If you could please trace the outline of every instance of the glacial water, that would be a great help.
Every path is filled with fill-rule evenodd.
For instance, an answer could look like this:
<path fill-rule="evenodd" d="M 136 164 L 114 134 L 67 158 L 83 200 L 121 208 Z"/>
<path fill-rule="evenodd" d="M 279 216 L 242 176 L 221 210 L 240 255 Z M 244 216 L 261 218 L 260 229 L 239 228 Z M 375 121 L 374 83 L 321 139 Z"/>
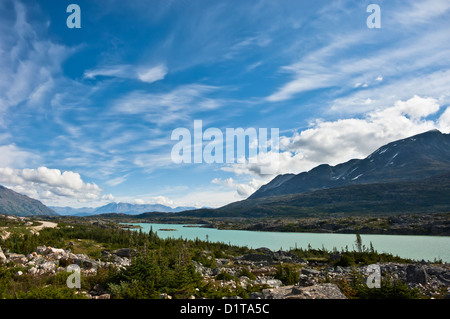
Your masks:
<path fill-rule="evenodd" d="M 139 223 L 130 225 L 140 225 L 143 232 L 149 232 L 151 228 L 156 231 L 159 237 L 164 238 L 172 237 L 177 238 L 208 240 L 212 242 L 222 242 L 228 244 L 253 248 L 266 247 L 273 250 L 287 250 L 291 248 L 308 248 L 308 244 L 313 248 L 319 249 L 323 247 L 328 250 L 335 248 L 339 250 L 346 247 L 350 250 L 355 249 L 355 242 L 356 238 L 355 234 L 309 233 L 273 232 L 234 230 L 221 230 L 212 228 L 196 227 L 185 227 L 197 225 L 166 224 Z M 368 248 L 371 242 L 376 251 L 388 253 L 402 257 L 417 260 L 433 261 L 437 259 L 450 263 L 450 236 L 423 236 L 401 235 L 369 235 L 361 234 L 362 244 Z M 175 229 L 170 232 L 166 229 Z"/>

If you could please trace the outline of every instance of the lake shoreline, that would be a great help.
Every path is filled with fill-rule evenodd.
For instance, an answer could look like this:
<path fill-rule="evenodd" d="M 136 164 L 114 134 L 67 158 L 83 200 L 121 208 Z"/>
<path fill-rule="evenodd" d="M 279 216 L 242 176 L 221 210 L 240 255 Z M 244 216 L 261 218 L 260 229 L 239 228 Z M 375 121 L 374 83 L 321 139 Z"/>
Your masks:
<path fill-rule="evenodd" d="M 109 216 L 109 218 L 121 223 L 148 223 L 197 225 L 194 227 L 203 227 L 219 229 L 278 232 L 319 233 L 354 234 L 407 235 L 442 236 L 450 236 L 450 213 L 434 213 L 432 214 L 413 214 L 378 216 L 347 216 L 337 215 L 313 217 L 283 218 L 204 218 L 183 217 L 161 214 L 154 214 L 154 216 L 147 214 L 145 218 L 140 218 L 125 216 Z"/>
<path fill-rule="evenodd" d="M 187 224 L 170 224 L 172 229 L 177 229 L 177 231 L 167 232 L 159 232 L 158 229 L 165 228 L 168 224 L 138 223 L 139 229 L 144 232 L 155 231 L 162 238 L 181 238 L 191 240 L 203 240 L 231 245 L 247 247 L 253 249 L 264 247 L 274 250 L 307 249 L 311 248 L 320 250 L 341 251 L 356 249 L 356 234 L 322 233 L 307 232 L 303 233 L 293 232 L 281 232 L 255 231 L 231 229 L 222 229 L 203 227 L 185 227 Z M 450 253 L 448 249 L 450 245 L 450 237 L 446 236 L 412 235 L 366 234 L 361 234 L 362 242 L 362 248 L 374 247 L 377 252 L 390 254 L 401 257 L 419 261 L 423 260 L 432 262 L 437 261 L 450 262 Z"/>

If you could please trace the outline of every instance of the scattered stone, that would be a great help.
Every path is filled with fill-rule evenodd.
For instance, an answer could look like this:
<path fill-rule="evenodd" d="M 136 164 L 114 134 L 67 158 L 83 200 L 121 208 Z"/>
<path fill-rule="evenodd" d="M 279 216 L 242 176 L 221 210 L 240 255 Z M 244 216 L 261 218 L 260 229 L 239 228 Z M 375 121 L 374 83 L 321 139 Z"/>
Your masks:
<path fill-rule="evenodd" d="M 282 286 L 283 285 L 281 281 L 277 279 L 266 278 L 262 277 L 258 277 L 255 281 L 256 284 L 264 285 L 268 285 L 270 287 L 277 288 Z"/>
<path fill-rule="evenodd" d="M 337 285 L 329 283 L 319 284 L 307 287 L 291 286 L 287 286 L 276 288 L 263 290 L 263 294 L 266 299 L 347 299 L 343 293 L 342 293 Z"/>
<path fill-rule="evenodd" d="M 446 299 L 450 299 L 450 287 L 447 291 L 446 295 L 443 297 Z"/>
<path fill-rule="evenodd" d="M 7 259 L 4 253 L 3 252 L 2 248 L 0 246 L 0 263 L 6 263 L 7 261 Z"/>
<path fill-rule="evenodd" d="M 201 264 L 194 261 L 192 261 L 193 264 L 195 268 L 196 272 L 200 273 L 203 276 L 215 276 L 220 273 L 220 271 L 217 267 L 213 270 L 210 269 L 212 268 L 205 267 Z"/>
<path fill-rule="evenodd" d="M 264 266 L 277 264 L 285 262 L 301 264 L 306 264 L 307 262 L 293 254 L 287 252 L 281 251 L 274 252 L 267 248 L 263 247 L 261 248 L 255 249 L 256 253 L 251 253 L 237 257 L 235 258 L 235 262 L 242 264 L 253 264 L 259 266 Z"/>
<path fill-rule="evenodd" d="M 46 252 L 44 252 L 48 255 L 52 254 L 53 255 L 57 256 L 61 256 L 65 254 L 67 252 L 63 249 L 60 249 L 51 247 L 47 247 Z"/>
<path fill-rule="evenodd" d="M 407 282 L 410 283 L 419 283 L 425 285 L 428 283 L 429 277 L 424 266 L 422 265 L 408 265 L 406 269 L 406 274 Z"/>
<path fill-rule="evenodd" d="M 54 273 L 56 269 L 56 265 L 54 262 L 50 261 L 48 261 L 38 266 L 38 269 L 40 274 L 45 273 Z"/>
<path fill-rule="evenodd" d="M 40 255 L 46 255 L 47 247 L 45 246 L 38 246 L 36 249 L 36 253 Z"/>
<path fill-rule="evenodd" d="M 249 294 L 249 299 L 261 299 L 263 298 L 263 294 L 259 292 L 253 292 Z"/>
<path fill-rule="evenodd" d="M 216 258 L 216 263 L 219 267 L 223 267 L 230 263 L 230 259 L 220 258 Z"/>
<path fill-rule="evenodd" d="M 136 255 L 136 250 L 128 248 L 122 248 L 114 251 L 113 254 L 118 256 L 121 257 L 131 258 L 131 257 Z"/>
<path fill-rule="evenodd" d="M 30 267 L 32 268 L 28 269 L 28 273 L 32 275 L 37 275 L 39 272 L 37 268 L 35 267 Z"/>
<path fill-rule="evenodd" d="M 272 257 L 267 255 L 255 253 L 251 253 L 236 258 L 235 261 L 237 262 L 241 261 L 248 262 L 257 263 L 261 263 L 267 265 L 273 262 L 274 261 Z"/>
<path fill-rule="evenodd" d="M 315 284 L 316 284 L 316 280 L 313 277 L 305 275 L 306 274 L 300 274 L 299 277 L 299 285 L 302 286 L 306 287 L 307 286 L 311 286 Z"/>
<path fill-rule="evenodd" d="M 294 286 L 284 286 L 282 287 L 266 289 L 263 289 L 262 293 L 264 298 L 262 299 L 284 299 L 292 293 L 292 287 Z"/>
<path fill-rule="evenodd" d="M 321 273 L 318 270 L 310 268 L 306 268 L 302 269 L 302 274 L 309 276 L 317 276 Z"/>
<path fill-rule="evenodd" d="M 341 291 L 337 285 L 330 283 L 325 283 L 323 284 L 319 284 L 307 287 L 293 287 L 292 293 L 287 299 L 347 299 L 345 295 Z"/>
<path fill-rule="evenodd" d="M 7 261 L 11 261 L 18 264 L 26 264 L 27 260 L 26 256 L 22 254 L 9 253 Z"/>
<path fill-rule="evenodd" d="M 92 296 L 92 299 L 111 299 L 111 298 L 110 294 L 101 294 L 103 295 L 96 296 Z"/>

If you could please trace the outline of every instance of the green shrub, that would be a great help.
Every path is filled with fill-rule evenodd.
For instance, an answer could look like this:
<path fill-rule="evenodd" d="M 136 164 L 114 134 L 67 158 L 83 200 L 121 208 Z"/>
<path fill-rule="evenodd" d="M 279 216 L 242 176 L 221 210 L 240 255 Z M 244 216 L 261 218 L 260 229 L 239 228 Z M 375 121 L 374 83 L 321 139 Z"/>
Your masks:
<path fill-rule="evenodd" d="M 230 274 L 226 272 L 222 272 L 220 273 L 216 276 L 216 280 L 222 280 L 227 281 L 235 279 L 235 277 Z"/>
<path fill-rule="evenodd" d="M 293 285 L 299 282 L 299 273 L 287 265 L 283 266 L 279 265 L 276 273 L 274 277 L 277 279 L 281 280 L 285 285 Z"/>
<path fill-rule="evenodd" d="M 343 254 L 339 259 L 335 261 L 334 265 L 336 266 L 347 267 L 353 266 L 355 265 L 355 261 L 353 257 L 348 254 Z"/>
<path fill-rule="evenodd" d="M 44 287 L 32 287 L 28 292 L 22 291 L 18 292 L 14 295 L 18 299 L 86 299 L 86 297 L 76 293 L 75 289 L 70 289 L 66 287 L 62 288 L 58 288 L 51 286 Z"/>
<path fill-rule="evenodd" d="M 249 278 L 251 280 L 255 280 L 256 278 L 257 277 L 246 268 L 242 268 L 239 274 L 239 276 L 245 276 Z"/>
<path fill-rule="evenodd" d="M 356 297 L 362 299 L 417 299 L 421 297 L 421 295 L 418 289 L 412 289 L 407 286 L 405 282 L 397 281 L 392 282 L 389 280 L 383 280 L 381 284 L 381 288 L 370 288 L 365 284 L 360 284 L 355 286 L 354 288 L 356 291 Z"/>

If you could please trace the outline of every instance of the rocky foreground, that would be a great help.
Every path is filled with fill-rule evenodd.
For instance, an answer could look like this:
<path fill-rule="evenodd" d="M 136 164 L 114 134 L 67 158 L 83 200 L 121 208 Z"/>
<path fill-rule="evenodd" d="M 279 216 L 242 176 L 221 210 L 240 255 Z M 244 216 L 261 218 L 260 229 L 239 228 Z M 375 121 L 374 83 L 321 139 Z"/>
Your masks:
<path fill-rule="evenodd" d="M 359 275 L 366 279 L 369 275 L 368 266 L 350 267 L 339 267 L 321 266 L 298 258 L 297 256 L 283 251 L 273 252 L 266 248 L 259 248 L 256 253 L 241 256 L 234 259 L 216 259 L 216 262 L 222 266 L 214 269 L 206 268 L 200 264 L 196 264 L 197 270 L 207 279 L 211 279 L 219 273 L 226 272 L 232 275 L 236 275 L 241 267 L 246 267 L 253 273 L 258 275 L 255 280 L 251 280 L 247 277 L 239 277 L 241 286 L 260 284 L 266 284 L 270 286 L 261 293 L 254 293 L 249 296 L 256 299 L 343 299 L 347 298 L 336 284 L 330 283 L 344 280 L 351 281 L 354 277 Z M 413 264 L 389 263 L 378 264 L 381 270 L 381 276 L 406 283 L 409 288 L 416 288 L 426 296 L 432 298 L 440 295 L 442 290 L 446 290 L 445 298 L 450 298 L 450 265 L 446 264 L 440 265 L 433 265 L 425 263 Z M 282 263 L 298 264 L 302 266 L 299 275 L 299 282 L 294 285 L 288 285 L 284 286 L 280 280 L 275 279 L 271 276 L 276 270 L 276 266 Z M 236 285 L 234 279 L 224 283 L 224 285 Z"/>
<path fill-rule="evenodd" d="M 291 253 L 280 251 L 274 252 L 266 248 L 259 248 L 256 252 L 232 258 L 215 258 L 215 268 L 204 267 L 201 263 L 193 261 L 196 271 L 202 275 L 204 281 L 208 282 L 235 290 L 239 288 L 247 289 L 253 286 L 262 286 L 266 287 L 260 292 L 253 292 L 248 295 L 252 299 L 343 299 L 347 298 L 336 283 L 343 280 L 350 281 L 357 275 L 367 278 L 370 273 L 367 266 L 351 267 L 333 267 L 306 261 Z M 67 271 L 67 266 L 75 264 L 79 266 L 83 277 L 97 272 L 100 267 L 115 267 L 121 269 L 129 265 L 135 252 L 128 248 L 119 249 L 112 252 L 106 250 L 102 252 L 102 257 L 96 261 L 83 254 L 73 254 L 70 249 L 66 250 L 44 246 L 39 246 L 32 254 L 24 255 L 0 250 L 0 263 L 13 264 L 24 269 L 17 272 L 18 277 L 27 273 L 33 276 L 48 274 L 53 275 L 59 272 Z M 446 264 L 435 265 L 424 263 L 411 264 L 393 263 L 381 263 L 380 266 L 382 278 L 388 278 L 406 283 L 409 288 L 416 288 L 425 296 L 431 298 L 442 296 L 444 290 L 445 298 L 450 298 L 450 265 Z M 282 281 L 274 278 L 278 266 L 283 264 L 298 265 L 299 281 L 293 285 L 284 285 Z M 98 284 L 93 290 L 81 292 L 87 297 L 93 299 L 109 299 L 111 294 Z M 244 270 L 248 271 L 252 278 L 240 275 Z M 162 294 L 159 298 L 172 299 L 170 295 Z"/>
<path fill-rule="evenodd" d="M 102 258 L 98 260 L 91 259 L 85 254 L 74 254 L 69 250 L 60 249 L 47 246 L 38 246 L 35 251 L 27 255 L 12 253 L 8 251 L 3 252 L 0 246 L 0 263 L 8 264 L 12 263 L 16 266 L 21 266 L 24 270 L 19 270 L 16 275 L 23 276 L 25 272 L 33 276 L 39 276 L 48 274 L 53 275 L 59 272 L 68 271 L 68 265 L 76 265 L 80 267 L 80 274 L 83 276 L 88 276 L 97 272 L 99 268 L 105 268 L 114 267 L 118 269 L 122 269 L 126 266 L 130 265 L 131 261 L 132 250 L 128 248 L 120 249 L 110 252 L 106 250 L 102 252 Z M 93 291 L 87 292 L 83 292 L 88 298 L 95 299 L 109 299 L 110 295 L 100 287 L 97 286 Z"/>

